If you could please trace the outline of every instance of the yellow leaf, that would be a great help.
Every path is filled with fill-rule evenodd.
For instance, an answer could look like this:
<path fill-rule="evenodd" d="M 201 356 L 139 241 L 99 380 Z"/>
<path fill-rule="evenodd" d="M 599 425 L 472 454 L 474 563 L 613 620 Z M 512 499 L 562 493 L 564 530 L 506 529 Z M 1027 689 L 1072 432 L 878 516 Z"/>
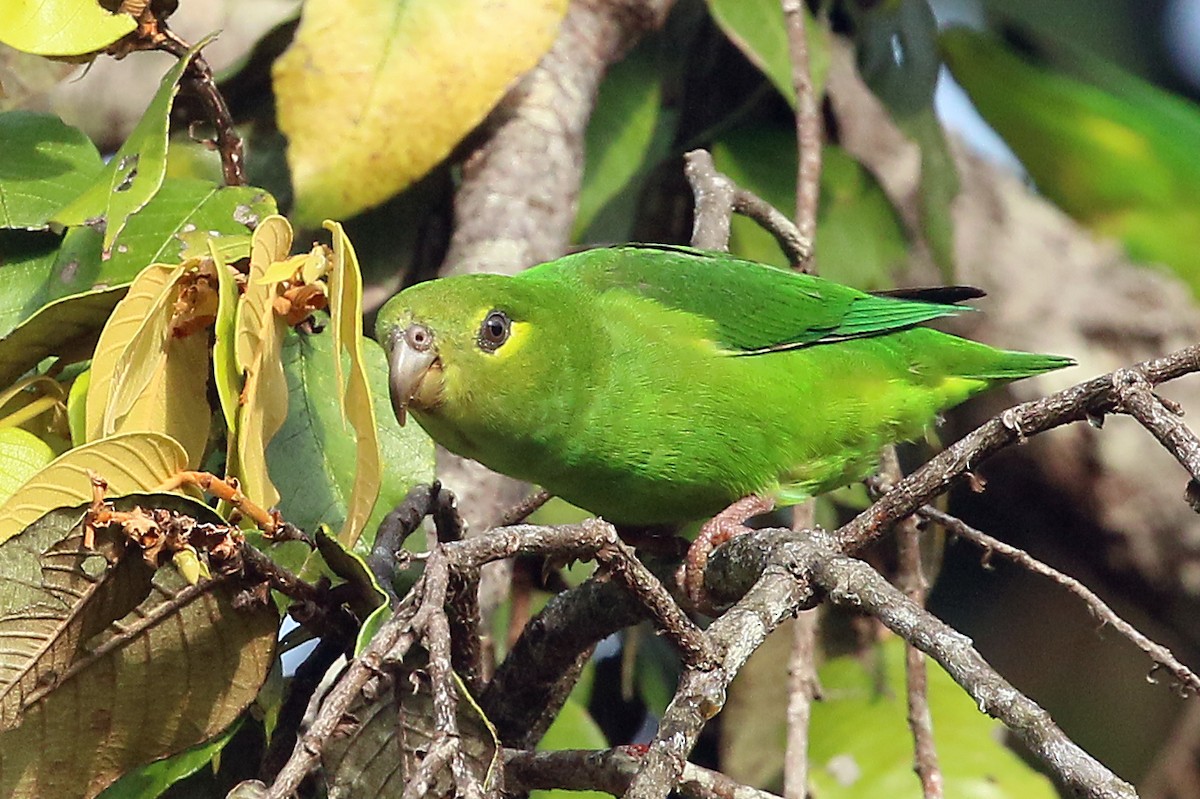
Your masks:
<path fill-rule="evenodd" d="M 356 473 L 346 519 L 338 540 L 349 549 L 356 542 L 375 504 L 381 483 L 381 466 L 375 417 L 366 374 L 362 346 L 362 279 L 355 252 L 341 225 L 328 220 L 323 224 L 332 234 L 334 250 L 333 268 L 331 272 L 331 324 L 339 401 L 343 396 L 343 376 L 340 369 L 343 349 L 349 354 L 349 373 L 342 406 L 343 417 L 349 421 L 356 434 Z"/>
<path fill-rule="evenodd" d="M 239 307 L 235 345 L 236 360 L 245 377 L 238 417 L 236 477 L 241 481 L 243 491 L 254 503 L 269 508 L 278 503 L 279 495 L 270 478 L 265 455 L 267 445 L 286 419 L 288 394 L 286 379 L 279 357 L 286 325 L 285 321 L 274 312 L 273 301 L 278 295 L 278 283 L 265 283 L 261 280 L 272 265 L 288 259 L 292 238 L 291 226 L 282 216 L 270 216 L 260 224 L 253 236 L 250 268 L 245 292 Z"/>
<path fill-rule="evenodd" d="M 170 313 L 170 294 L 184 267 L 156 264 L 148 267 L 138 274 L 126 295 L 117 305 L 101 333 L 92 362 L 92 377 L 88 389 L 86 405 L 87 441 L 95 441 L 106 435 L 105 420 L 111 418 L 117 402 L 116 391 L 119 389 L 136 394 L 138 388 L 133 384 L 149 379 L 147 372 L 155 367 L 152 361 L 165 357 L 165 353 L 157 352 L 144 332 L 152 323 L 152 319 Z M 124 357 L 132 348 L 139 358 Z M 117 375 L 119 363 L 122 373 Z"/>
<path fill-rule="evenodd" d="M 151 431 L 120 434 L 67 451 L 29 479 L 0 507 L 0 542 L 5 541 L 54 508 L 78 505 L 91 500 L 92 494 L 89 470 L 98 474 L 109 483 L 109 496 L 152 490 L 187 467 L 187 454 L 180 444 L 168 436 Z"/>
<path fill-rule="evenodd" d="M 210 353 L 207 336 L 201 329 L 180 337 L 173 331 L 171 322 L 180 282 L 194 261 L 173 268 L 155 264 L 140 273 L 102 331 L 93 362 L 93 376 L 86 403 L 88 439 L 95 440 L 115 433 L 144 430 L 166 433 L 185 447 L 191 469 L 199 466 L 207 444 L 212 411 L 207 400 L 207 381 L 210 370 Z"/>
<path fill-rule="evenodd" d="M 260 277 L 256 278 L 254 282 L 260 285 L 275 284 L 292 279 L 303 263 L 307 260 L 308 256 L 304 255 L 298 255 L 269 264 Z"/>
<path fill-rule="evenodd" d="M 19 50 L 43 56 L 72 56 L 95 52 L 106 47 L 134 30 L 137 22 L 127 13 L 111 13 L 95 0 L 9 0 L 0 9 L 0 41 Z"/>
<path fill-rule="evenodd" d="M 552 44 L 568 0 L 307 0 L 294 42 L 272 67 L 280 127 L 288 139 L 287 157 L 296 194 L 295 217 L 309 224 L 327 216 L 346 217 L 382 202 L 428 172 L 489 113 L 517 78 L 535 65 Z"/>

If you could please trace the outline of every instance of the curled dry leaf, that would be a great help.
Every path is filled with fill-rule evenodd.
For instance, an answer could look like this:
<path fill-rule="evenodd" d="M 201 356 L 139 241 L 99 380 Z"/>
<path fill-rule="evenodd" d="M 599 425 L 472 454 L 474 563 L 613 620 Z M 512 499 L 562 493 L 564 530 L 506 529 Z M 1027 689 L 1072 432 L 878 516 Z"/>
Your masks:
<path fill-rule="evenodd" d="M 173 305 L 168 327 L 173 338 L 185 338 L 192 334 L 212 327 L 216 319 L 218 304 L 218 288 L 217 265 L 210 259 L 200 259 L 195 265 L 181 276 L 177 284 L 178 292 Z"/>

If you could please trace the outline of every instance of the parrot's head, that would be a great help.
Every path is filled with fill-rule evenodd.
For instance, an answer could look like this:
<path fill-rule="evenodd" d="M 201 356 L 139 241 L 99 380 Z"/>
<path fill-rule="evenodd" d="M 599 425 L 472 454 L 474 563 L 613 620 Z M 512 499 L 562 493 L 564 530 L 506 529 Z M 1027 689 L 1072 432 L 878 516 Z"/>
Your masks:
<path fill-rule="evenodd" d="M 538 406 L 538 392 L 552 379 L 548 363 L 561 368 L 570 357 L 562 317 L 572 318 L 559 291 L 549 286 L 498 275 L 477 274 L 436 279 L 412 286 L 386 302 L 379 314 L 375 334 L 389 356 L 391 402 L 401 424 L 411 412 L 428 432 L 451 449 L 480 459 L 478 448 L 483 440 L 503 440 L 506 435 L 527 427 Z"/>

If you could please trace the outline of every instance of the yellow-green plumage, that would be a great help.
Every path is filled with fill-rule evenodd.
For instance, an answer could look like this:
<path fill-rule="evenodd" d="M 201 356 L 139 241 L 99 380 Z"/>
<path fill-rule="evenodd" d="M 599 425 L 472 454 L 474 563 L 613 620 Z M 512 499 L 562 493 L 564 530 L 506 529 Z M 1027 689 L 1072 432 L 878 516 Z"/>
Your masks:
<path fill-rule="evenodd" d="M 420 283 L 389 301 L 380 314 L 377 333 L 397 365 L 417 328 L 433 337 L 417 376 L 394 382 L 395 398 L 442 445 L 503 473 L 542 485 L 554 494 L 619 524 L 680 523 L 712 515 L 740 497 L 758 493 L 788 505 L 868 475 L 885 444 L 918 436 L 939 412 L 998 381 L 1020 378 L 1071 364 L 1068 358 L 1002 351 L 915 325 L 963 310 L 955 306 L 870 295 L 820 278 L 790 273 L 720 255 L 681 248 L 623 247 L 588 251 L 533 268 L 518 276 L 472 275 Z M 502 327 L 498 313 L 508 322 L 507 335 L 499 345 L 488 341 L 487 323 Z"/>

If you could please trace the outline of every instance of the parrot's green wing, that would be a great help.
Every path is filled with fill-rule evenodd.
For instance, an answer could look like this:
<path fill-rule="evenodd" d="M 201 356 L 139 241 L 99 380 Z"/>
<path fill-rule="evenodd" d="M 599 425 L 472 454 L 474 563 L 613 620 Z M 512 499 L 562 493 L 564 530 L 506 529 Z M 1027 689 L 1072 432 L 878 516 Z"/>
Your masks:
<path fill-rule="evenodd" d="M 968 310 L 955 305 L 906 299 L 901 296 L 873 295 L 811 275 L 790 272 L 735 258 L 727 254 L 680 247 L 643 245 L 592 249 L 532 268 L 519 276 L 521 280 L 573 283 L 598 293 L 627 292 L 653 300 L 666 307 L 686 312 L 710 321 L 719 344 L 740 354 L 756 354 L 881 335 Z"/>

